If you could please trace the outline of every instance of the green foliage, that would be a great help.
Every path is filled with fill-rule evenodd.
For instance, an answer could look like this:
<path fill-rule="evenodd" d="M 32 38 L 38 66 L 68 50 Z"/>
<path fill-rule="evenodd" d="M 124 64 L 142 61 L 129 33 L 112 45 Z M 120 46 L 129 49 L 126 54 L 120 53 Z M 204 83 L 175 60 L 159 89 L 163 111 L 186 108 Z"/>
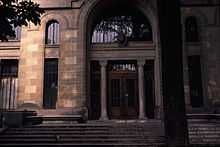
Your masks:
<path fill-rule="evenodd" d="M 13 29 L 13 27 L 21 26 L 23 25 L 27 26 L 28 24 L 28 22 L 31 22 L 35 24 L 33 25 L 40 25 L 40 15 L 44 13 L 44 10 L 38 6 L 40 5 L 36 3 L 35 3 L 30 0 L 29 1 L 25 0 L 0 0 L 0 40 L 3 41 L 8 41 L 7 37 L 15 37 L 15 32 Z"/>

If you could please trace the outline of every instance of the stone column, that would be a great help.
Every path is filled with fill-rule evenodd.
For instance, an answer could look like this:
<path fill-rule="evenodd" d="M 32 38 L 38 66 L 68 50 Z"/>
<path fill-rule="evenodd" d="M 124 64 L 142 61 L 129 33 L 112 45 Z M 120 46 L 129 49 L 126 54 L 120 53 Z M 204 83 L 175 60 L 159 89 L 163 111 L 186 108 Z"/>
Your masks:
<path fill-rule="evenodd" d="M 1 85 L 1 77 L 2 79 L 1 74 L 2 76 L 1 71 L 2 67 L 1 58 L 0 60 L 0 87 Z"/>
<path fill-rule="evenodd" d="M 144 80 L 145 82 L 144 77 L 144 70 L 145 60 L 140 60 L 142 61 L 138 61 L 138 75 L 139 91 L 139 119 L 145 119 L 147 118 L 145 112 L 146 108 L 145 107 L 145 85 Z"/>
<path fill-rule="evenodd" d="M 107 88 L 106 90 L 107 82 L 107 67 L 106 69 L 107 64 L 107 60 L 100 60 L 101 72 L 101 115 L 100 120 L 106 120 L 108 119 L 107 114 Z"/>
<path fill-rule="evenodd" d="M 0 61 L 0 79 L 1 77 L 1 67 L 2 69 L 1 62 L 1 58 Z"/>

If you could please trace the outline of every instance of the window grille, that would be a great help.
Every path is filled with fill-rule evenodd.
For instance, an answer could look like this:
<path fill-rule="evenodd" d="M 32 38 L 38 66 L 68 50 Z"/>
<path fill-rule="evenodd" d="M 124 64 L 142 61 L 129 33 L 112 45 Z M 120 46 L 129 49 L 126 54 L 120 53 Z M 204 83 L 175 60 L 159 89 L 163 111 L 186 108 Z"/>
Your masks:
<path fill-rule="evenodd" d="M 114 8 L 113 10 L 111 9 L 105 12 L 100 16 L 97 19 L 93 25 L 91 42 L 94 43 L 101 43 L 114 42 L 118 41 L 118 34 L 120 33 L 124 33 L 129 41 L 152 41 L 152 31 L 151 26 L 147 18 L 140 12 L 134 8 L 132 7 L 122 7 L 118 8 Z"/>
<path fill-rule="evenodd" d="M 0 94 L 0 109 L 8 110 L 12 109 L 16 109 L 17 105 L 18 84 L 18 60 L 2 60 L 1 63 L 1 69 Z"/>

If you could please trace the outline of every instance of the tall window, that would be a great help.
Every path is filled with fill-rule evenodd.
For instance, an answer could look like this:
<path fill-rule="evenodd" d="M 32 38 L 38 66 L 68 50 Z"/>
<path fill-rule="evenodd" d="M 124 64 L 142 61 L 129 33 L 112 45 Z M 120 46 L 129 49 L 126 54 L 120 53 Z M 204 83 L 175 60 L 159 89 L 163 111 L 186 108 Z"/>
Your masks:
<path fill-rule="evenodd" d="M 51 45 L 58 45 L 59 43 L 59 24 L 56 20 L 52 20 L 48 22 L 46 26 L 46 44 Z"/>
<path fill-rule="evenodd" d="M 185 29 L 186 41 L 189 42 L 197 42 L 199 40 L 198 37 L 198 27 L 197 23 L 196 18 L 191 16 L 191 17 L 186 18 L 185 23 Z"/>
<path fill-rule="evenodd" d="M 202 80 L 201 65 L 201 61 L 200 63 L 201 57 L 199 56 L 195 56 L 196 55 L 192 56 L 188 56 L 188 66 L 189 72 L 190 96 L 191 106 L 194 107 L 203 107 L 204 104 L 203 99 L 203 95 Z"/>
<path fill-rule="evenodd" d="M 147 18 L 139 11 L 135 8 L 131 7 L 127 6 L 129 7 L 115 7 L 112 9 L 105 11 L 102 15 L 98 17 L 92 27 L 92 35 L 91 42 L 94 43 L 98 43 L 113 42 L 118 41 L 119 37 L 123 37 L 125 36 L 128 41 L 152 41 L 152 31 L 151 26 Z M 123 34 L 123 36 L 120 35 Z"/>
<path fill-rule="evenodd" d="M 1 75 L 0 80 L 0 109 L 16 109 L 17 105 L 17 101 L 18 85 L 18 60 L 2 60 L 0 66 L 1 64 L 0 77 Z"/>

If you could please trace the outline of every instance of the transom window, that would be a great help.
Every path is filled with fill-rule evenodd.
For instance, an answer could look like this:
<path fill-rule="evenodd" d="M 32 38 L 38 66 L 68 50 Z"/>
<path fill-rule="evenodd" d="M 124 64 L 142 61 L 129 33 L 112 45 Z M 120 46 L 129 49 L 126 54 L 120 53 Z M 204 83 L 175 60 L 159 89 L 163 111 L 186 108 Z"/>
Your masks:
<path fill-rule="evenodd" d="M 59 43 L 59 24 L 56 20 L 52 20 L 48 22 L 46 28 L 46 44 L 51 45 L 58 45 Z"/>
<path fill-rule="evenodd" d="M 137 67 L 136 62 L 134 61 L 110 61 L 108 65 L 108 71 L 136 71 Z"/>
<path fill-rule="evenodd" d="M 105 12 L 100 16 L 97 19 L 93 25 L 92 30 L 92 35 L 91 42 L 94 43 L 100 43 L 115 42 L 118 40 L 119 34 L 123 33 L 127 38 L 128 41 L 152 41 L 152 31 L 151 26 L 147 18 L 139 11 L 135 8 L 131 7 L 121 7 L 119 8 L 114 8 L 109 10 Z"/>

